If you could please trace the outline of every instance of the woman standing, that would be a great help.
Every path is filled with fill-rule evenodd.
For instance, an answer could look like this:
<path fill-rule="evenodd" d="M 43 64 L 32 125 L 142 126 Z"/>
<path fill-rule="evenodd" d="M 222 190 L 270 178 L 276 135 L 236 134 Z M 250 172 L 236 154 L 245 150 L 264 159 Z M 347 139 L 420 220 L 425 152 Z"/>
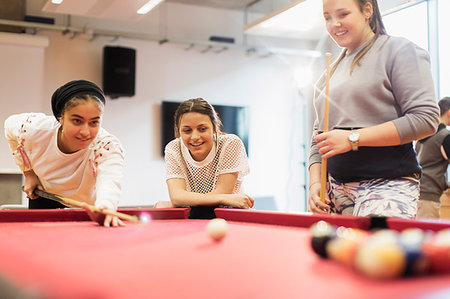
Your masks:
<path fill-rule="evenodd" d="M 316 213 L 325 213 L 331 210 L 336 213 L 363 216 L 390 216 L 408 218 L 415 218 L 419 193 L 419 181 L 421 169 L 417 161 L 412 142 L 434 133 L 439 123 L 439 110 L 436 103 L 428 53 L 405 38 L 387 36 L 376 0 L 323 0 L 323 13 L 328 33 L 343 50 L 340 56 L 332 65 L 329 84 L 330 88 L 330 97 L 329 132 L 323 133 L 324 97 L 325 78 L 318 81 L 319 91 L 315 97 L 316 119 L 314 124 L 310 155 L 309 210 Z M 320 201 L 321 158 L 327 159 L 328 183 L 328 196 L 324 203 Z"/>

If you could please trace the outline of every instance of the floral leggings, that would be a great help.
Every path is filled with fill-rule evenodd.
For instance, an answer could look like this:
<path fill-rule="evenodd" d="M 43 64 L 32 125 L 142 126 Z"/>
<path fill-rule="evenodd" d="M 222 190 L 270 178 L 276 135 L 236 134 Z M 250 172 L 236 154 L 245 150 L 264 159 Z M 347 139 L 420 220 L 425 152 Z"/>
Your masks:
<path fill-rule="evenodd" d="M 374 216 L 397 217 L 413 219 L 416 217 L 419 194 L 419 173 L 412 176 L 393 179 L 380 178 L 346 183 L 337 182 L 330 174 L 328 178 L 329 182 L 328 194 L 332 203 L 333 211 L 338 214 L 360 216 Z"/>

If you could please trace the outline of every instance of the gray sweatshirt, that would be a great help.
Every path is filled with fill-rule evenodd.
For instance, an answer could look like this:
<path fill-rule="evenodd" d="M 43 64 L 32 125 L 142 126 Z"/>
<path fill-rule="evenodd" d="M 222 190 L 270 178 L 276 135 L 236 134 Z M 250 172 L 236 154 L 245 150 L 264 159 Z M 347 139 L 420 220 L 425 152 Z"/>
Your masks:
<path fill-rule="evenodd" d="M 439 123 L 439 108 L 436 101 L 428 53 L 411 42 L 404 38 L 381 35 L 363 58 L 360 66 L 355 66 L 351 75 L 350 67 L 354 57 L 364 46 L 363 45 L 348 54 L 342 59 L 330 80 L 329 123 L 329 129 L 337 128 L 346 129 L 370 127 L 389 121 L 393 121 L 399 133 L 402 145 L 386 147 L 360 147 L 359 151 L 343 153 L 330 158 L 327 162 L 329 172 L 337 179 L 341 181 L 355 181 L 363 179 L 380 178 L 392 178 L 410 175 L 421 170 L 412 145 L 412 141 L 424 136 L 434 134 Z M 316 85 L 314 104 L 316 111 L 316 119 L 314 123 L 309 161 L 310 165 L 321 162 L 321 156 L 316 145 L 314 138 L 318 133 L 323 131 L 325 89 L 324 84 L 324 75 Z"/>

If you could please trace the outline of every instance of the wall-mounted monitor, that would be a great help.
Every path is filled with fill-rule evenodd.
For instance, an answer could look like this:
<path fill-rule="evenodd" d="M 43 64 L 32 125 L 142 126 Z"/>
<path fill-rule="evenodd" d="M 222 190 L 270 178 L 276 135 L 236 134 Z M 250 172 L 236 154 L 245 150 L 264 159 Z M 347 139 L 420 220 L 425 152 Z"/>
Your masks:
<path fill-rule="evenodd" d="M 249 141 L 249 107 L 241 106 L 217 105 L 213 105 L 221 120 L 223 125 L 221 130 L 225 133 L 231 133 L 240 137 L 243 142 L 248 155 L 249 147 L 248 145 Z M 162 130 L 161 135 L 161 155 L 164 156 L 164 150 L 167 143 L 174 139 L 174 115 L 176 110 L 181 102 L 169 101 L 163 101 L 161 108 L 161 126 Z"/>

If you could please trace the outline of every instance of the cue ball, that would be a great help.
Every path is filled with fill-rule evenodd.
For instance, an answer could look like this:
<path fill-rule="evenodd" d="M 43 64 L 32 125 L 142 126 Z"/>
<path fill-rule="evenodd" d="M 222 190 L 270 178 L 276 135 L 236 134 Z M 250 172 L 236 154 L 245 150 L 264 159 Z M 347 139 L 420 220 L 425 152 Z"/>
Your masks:
<path fill-rule="evenodd" d="M 208 222 L 206 229 L 208 234 L 213 240 L 218 241 L 222 239 L 227 233 L 228 228 L 226 220 L 219 218 L 214 218 Z"/>
<path fill-rule="evenodd" d="M 139 221 L 144 224 L 149 224 L 147 223 L 151 222 L 152 218 L 151 214 L 150 214 L 146 212 L 142 212 L 139 217 Z"/>

